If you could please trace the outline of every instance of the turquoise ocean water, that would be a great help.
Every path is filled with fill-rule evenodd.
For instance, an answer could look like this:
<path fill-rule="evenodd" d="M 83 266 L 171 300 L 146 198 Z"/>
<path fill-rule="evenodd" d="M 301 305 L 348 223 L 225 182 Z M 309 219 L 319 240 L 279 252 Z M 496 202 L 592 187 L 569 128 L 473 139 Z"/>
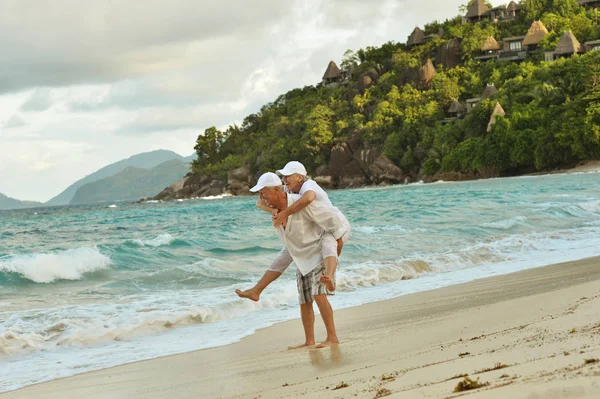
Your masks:
<path fill-rule="evenodd" d="M 143 359 L 228 344 L 238 340 L 260 328 L 299 316 L 293 266 L 265 292 L 259 304 L 237 298 L 235 288 L 250 288 L 282 248 L 266 214 L 254 208 L 256 197 L 226 197 L 173 202 L 60 207 L 0 212 L 0 391 L 12 390 L 25 385 Z M 344 249 L 338 276 L 338 294 L 331 300 L 335 309 L 347 307 L 486 277 L 600 254 L 600 173 L 586 173 L 514 178 L 455 183 L 442 183 L 330 191 L 331 200 L 349 217 L 354 233 Z M 303 339 L 300 330 L 290 343 Z"/>

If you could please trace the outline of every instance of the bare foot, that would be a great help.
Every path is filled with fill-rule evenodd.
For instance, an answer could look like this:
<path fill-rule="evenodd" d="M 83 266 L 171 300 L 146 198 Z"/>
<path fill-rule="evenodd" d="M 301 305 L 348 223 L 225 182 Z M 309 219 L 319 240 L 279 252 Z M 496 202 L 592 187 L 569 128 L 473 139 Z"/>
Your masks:
<path fill-rule="evenodd" d="M 335 346 L 339 344 L 339 340 L 335 339 L 336 340 L 327 340 L 315 346 L 316 349 L 318 349 Z"/>
<path fill-rule="evenodd" d="M 238 296 L 242 298 L 246 298 L 256 302 L 259 301 L 260 293 L 258 293 L 255 289 L 251 289 L 243 291 L 236 289 L 235 291 Z"/>
<path fill-rule="evenodd" d="M 332 278 L 326 275 L 322 275 L 320 278 L 320 281 L 325 284 L 326 288 L 330 291 L 335 291 L 336 288 L 333 282 Z"/>
<path fill-rule="evenodd" d="M 294 346 L 290 346 L 289 345 L 288 350 L 292 350 L 304 348 L 309 347 L 314 345 L 314 341 L 313 343 L 305 343 L 301 345 Z"/>

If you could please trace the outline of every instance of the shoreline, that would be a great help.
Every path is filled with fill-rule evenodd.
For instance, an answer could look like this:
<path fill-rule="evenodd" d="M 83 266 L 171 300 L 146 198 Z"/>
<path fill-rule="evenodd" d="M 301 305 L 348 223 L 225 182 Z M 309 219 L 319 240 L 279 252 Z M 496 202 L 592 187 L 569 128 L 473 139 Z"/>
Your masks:
<path fill-rule="evenodd" d="M 528 176 L 539 176 L 588 172 L 600 171 L 600 160 L 590 160 L 582 162 L 576 166 L 571 168 L 548 171 L 528 173 L 512 176 L 508 176 L 484 178 L 467 178 L 456 180 L 443 180 L 444 182 L 450 182 L 473 181 L 494 179 L 503 178 L 510 178 Z M 42 203 L 38 206 L 6 209 L 0 209 L 0 211 L 12 211 L 31 210 L 62 207 L 78 206 L 101 205 L 118 202 L 135 204 L 140 203 L 145 203 L 153 201 L 166 202 L 176 201 L 177 200 L 155 200 L 153 196 L 136 200 L 118 200 L 99 203 L 94 203 L 58 205 L 46 205 Z M 203 197 L 182 197 L 178 199 L 185 200 L 224 196 L 241 197 L 253 196 L 251 195 L 237 195 L 227 191 L 220 195 Z M 332 189 L 337 190 L 373 187 L 382 187 L 375 185 L 362 185 L 362 186 L 339 188 Z M 442 180 L 426 181 L 424 184 L 438 183 Z M 407 184 L 414 184 L 419 182 L 413 182 Z"/>
<path fill-rule="evenodd" d="M 594 172 L 600 171 L 600 160 L 581 161 L 578 165 L 570 168 L 547 171 L 527 173 L 511 176 L 485 177 L 471 177 L 461 172 L 447 172 L 447 177 L 451 175 L 454 177 L 448 179 L 422 180 L 401 184 L 368 184 L 345 187 L 333 187 L 322 186 L 327 190 L 336 190 L 359 189 L 398 186 L 407 186 L 420 183 L 425 184 L 431 184 L 443 182 L 455 182 L 480 181 L 509 178 L 513 178 L 535 176 L 541 176 L 563 174 Z M 169 202 L 176 201 L 208 198 L 206 197 L 194 197 L 186 196 L 175 199 L 156 200 L 156 196 L 151 198 L 143 198 L 132 203 L 143 203 L 151 201 Z M 220 196 L 245 197 L 250 197 L 255 194 L 235 194 L 228 190 Z M 322 176 L 314 176 L 313 179 L 317 178 Z"/>
<path fill-rule="evenodd" d="M 301 325 L 298 319 L 277 324 L 229 345 L 137 362 L 51 381 L 0 394 L 0 398 L 76 398 L 126 397 L 131 398 L 160 397 L 173 394 L 177 397 L 294 397 L 302 395 L 308 397 L 375 396 L 378 389 L 388 389 L 391 393 L 403 392 L 402 397 L 452 397 L 452 388 L 461 380 L 450 377 L 491 367 L 498 363 L 509 366 L 502 370 L 486 372 L 479 375 L 491 385 L 479 390 L 483 396 L 502 393 L 514 398 L 525 392 L 545 392 L 558 383 L 559 389 L 573 385 L 570 378 L 562 378 L 563 373 L 578 380 L 573 389 L 590 396 L 600 393 L 600 385 L 593 383 L 593 376 L 600 375 L 600 362 L 581 367 L 585 360 L 600 358 L 600 292 L 597 281 L 600 277 L 600 256 L 491 277 L 335 311 L 342 345 L 335 349 L 287 351 L 283 348 L 302 339 Z M 317 338 L 324 335 L 322 322 L 316 321 Z M 339 393 L 334 388 L 344 380 L 349 386 Z M 500 378 L 505 370 L 509 376 Z M 533 339 L 527 342 L 523 335 Z"/>

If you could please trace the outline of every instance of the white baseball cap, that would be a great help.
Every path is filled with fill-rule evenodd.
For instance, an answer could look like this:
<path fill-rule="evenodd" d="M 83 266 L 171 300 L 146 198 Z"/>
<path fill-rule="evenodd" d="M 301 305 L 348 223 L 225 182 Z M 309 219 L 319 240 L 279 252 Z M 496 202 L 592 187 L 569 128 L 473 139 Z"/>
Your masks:
<path fill-rule="evenodd" d="M 307 176 L 307 172 L 303 164 L 297 161 L 291 161 L 286 164 L 284 168 L 280 170 L 277 170 L 277 174 L 278 173 L 284 176 L 288 176 L 294 174 L 299 174 L 303 176 Z"/>
<path fill-rule="evenodd" d="M 281 186 L 282 182 L 279 176 L 272 172 L 267 172 L 260 176 L 256 185 L 249 190 L 252 192 L 257 192 L 265 187 L 274 187 Z"/>

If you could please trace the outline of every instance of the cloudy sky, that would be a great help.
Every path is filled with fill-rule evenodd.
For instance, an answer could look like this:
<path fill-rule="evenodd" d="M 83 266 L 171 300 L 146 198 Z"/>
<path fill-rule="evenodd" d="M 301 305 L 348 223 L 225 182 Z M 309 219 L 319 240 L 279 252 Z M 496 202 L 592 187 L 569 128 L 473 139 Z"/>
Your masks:
<path fill-rule="evenodd" d="M 209 2 L 205 0 L 55 0 L 48 2 L 33 0 L 1 0 L 0 5 L 0 47 L 3 53 L 0 68 L 0 193 L 23 200 L 47 201 L 72 183 L 106 165 L 139 153 L 159 149 L 169 149 L 186 156 L 191 154 L 197 135 L 212 125 L 222 128 L 237 122 L 290 89 L 318 83 L 329 61 L 340 62 L 346 50 L 380 45 L 388 41 L 404 42 L 416 25 L 454 17 L 464 0 L 372 0 L 368 2 L 355 0 L 222 0 Z"/>

